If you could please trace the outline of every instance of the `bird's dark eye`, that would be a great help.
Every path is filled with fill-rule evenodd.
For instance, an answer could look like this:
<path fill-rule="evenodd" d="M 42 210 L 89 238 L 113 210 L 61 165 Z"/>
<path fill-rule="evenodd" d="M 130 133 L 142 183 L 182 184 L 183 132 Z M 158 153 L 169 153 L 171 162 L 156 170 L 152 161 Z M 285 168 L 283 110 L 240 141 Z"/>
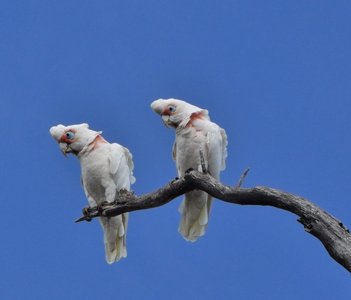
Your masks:
<path fill-rule="evenodd" d="M 70 140 L 72 140 L 76 137 L 75 136 L 74 132 L 71 131 L 67 131 L 65 134 L 66 138 Z"/>
<path fill-rule="evenodd" d="M 169 104 L 168 109 L 170 112 L 175 112 L 176 111 L 176 107 L 172 105 L 170 105 Z"/>

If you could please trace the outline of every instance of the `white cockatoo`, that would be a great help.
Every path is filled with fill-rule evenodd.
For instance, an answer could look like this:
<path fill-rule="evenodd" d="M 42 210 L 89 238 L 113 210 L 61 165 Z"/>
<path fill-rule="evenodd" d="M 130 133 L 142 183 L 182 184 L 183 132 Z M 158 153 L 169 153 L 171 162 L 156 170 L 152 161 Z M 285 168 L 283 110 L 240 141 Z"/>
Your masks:
<path fill-rule="evenodd" d="M 65 126 L 60 124 L 51 128 L 50 131 L 51 136 L 57 141 L 63 154 L 72 153 L 78 157 L 81 167 L 81 181 L 87 198 L 91 206 L 102 205 L 105 201 L 110 202 L 115 200 L 116 193 L 122 189 L 130 190 L 130 185 L 136 181 L 132 173 L 133 168 L 132 155 L 128 149 L 116 143 L 109 144 L 100 134 L 103 132 L 97 132 L 89 129 L 88 124 L 84 124 Z M 122 257 L 127 257 L 126 242 L 126 238 L 128 219 L 128 212 L 111 218 L 103 217 L 99 218 L 101 224 L 104 232 L 104 238 L 106 257 L 107 262 L 110 264 L 117 261 Z"/>
<path fill-rule="evenodd" d="M 175 161 L 179 177 L 183 176 L 187 170 L 191 168 L 202 172 L 200 152 L 202 150 L 206 168 L 213 177 L 219 180 L 220 171 L 225 169 L 225 159 L 227 155 L 227 137 L 225 131 L 216 124 L 210 121 L 208 111 L 190 104 L 184 101 L 171 98 L 172 99 L 160 99 L 156 100 L 151 104 L 151 108 L 158 114 L 161 115 L 163 121 L 166 126 L 175 128 L 176 135 L 175 142 L 173 146 L 173 158 Z M 186 194 L 184 199 L 179 208 L 182 217 L 178 231 L 182 234 L 185 239 L 191 241 L 196 241 L 198 237 L 204 235 L 208 223 L 210 211 L 212 205 L 213 197 L 202 191 L 195 190 Z"/>

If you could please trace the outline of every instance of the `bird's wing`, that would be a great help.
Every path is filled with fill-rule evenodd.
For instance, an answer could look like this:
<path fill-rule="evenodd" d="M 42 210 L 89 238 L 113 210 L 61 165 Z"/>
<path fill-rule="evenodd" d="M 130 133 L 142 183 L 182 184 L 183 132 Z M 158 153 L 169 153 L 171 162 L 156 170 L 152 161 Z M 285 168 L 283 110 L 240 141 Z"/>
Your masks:
<path fill-rule="evenodd" d="M 116 184 L 117 190 L 124 188 L 130 191 L 130 185 L 135 182 L 135 179 L 132 171 L 134 167 L 132 160 L 132 155 L 128 149 L 116 143 L 111 144 L 111 148 L 109 156 L 110 166 L 110 172 L 112 175 Z"/>
<path fill-rule="evenodd" d="M 224 130 L 217 125 L 211 122 L 210 126 L 213 127 L 209 131 L 206 138 L 206 144 L 208 156 L 207 156 L 209 172 L 214 178 L 219 179 L 219 174 L 221 170 L 225 169 L 225 159 L 227 155 L 227 149 L 226 151 L 227 141 L 226 134 Z"/>

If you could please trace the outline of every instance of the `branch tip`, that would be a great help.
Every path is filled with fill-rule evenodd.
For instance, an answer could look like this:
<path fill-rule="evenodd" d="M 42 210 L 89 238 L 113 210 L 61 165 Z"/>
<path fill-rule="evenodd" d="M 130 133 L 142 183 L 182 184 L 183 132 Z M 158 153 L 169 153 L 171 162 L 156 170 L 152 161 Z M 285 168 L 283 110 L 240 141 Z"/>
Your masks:
<path fill-rule="evenodd" d="M 80 222 L 85 221 L 85 217 L 83 217 L 85 216 L 81 217 L 76 220 L 75 219 L 75 223 L 79 223 Z"/>

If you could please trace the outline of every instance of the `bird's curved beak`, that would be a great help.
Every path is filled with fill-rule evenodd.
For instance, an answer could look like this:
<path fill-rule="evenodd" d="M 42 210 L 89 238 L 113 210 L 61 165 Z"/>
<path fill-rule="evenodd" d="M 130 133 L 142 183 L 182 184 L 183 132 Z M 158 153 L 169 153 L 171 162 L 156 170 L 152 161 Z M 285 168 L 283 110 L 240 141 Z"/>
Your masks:
<path fill-rule="evenodd" d="M 161 115 L 162 119 L 163 122 L 165 126 L 169 129 L 170 129 L 169 118 L 171 117 L 168 115 Z"/>
<path fill-rule="evenodd" d="M 60 148 L 61 151 L 63 155 L 67 158 L 68 158 L 67 153 L 71 153 L 72 151 L 72 150 L 67 143 L 60 142 L 59 144 Z"/>

